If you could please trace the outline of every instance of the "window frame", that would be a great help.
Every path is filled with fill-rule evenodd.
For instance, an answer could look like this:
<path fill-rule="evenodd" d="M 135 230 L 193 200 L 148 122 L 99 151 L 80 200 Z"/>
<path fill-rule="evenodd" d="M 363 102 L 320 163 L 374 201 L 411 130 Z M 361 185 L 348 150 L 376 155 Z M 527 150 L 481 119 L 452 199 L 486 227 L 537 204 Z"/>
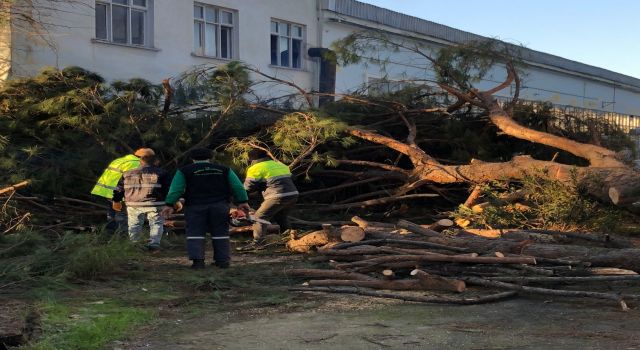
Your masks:
<path fill-rule="evenodd" d="M 275 18 L 271 18 L 269 25 L 269 39 L 270 65 L 274 67 L 298 70 L 305 70 L 305 54 L 307 29 L 305 25 L 298 23 Z M 281 38 L 286 38 L 288 47 L 288 60 L 287 65 L 282 65 L 282 52 L 280 49 Z M 293 48 L 293 44 L 294 40 L 300 40 L 299 67 L 294 67 Z M 273 51 L 272 42 L 273 37 L 277 37 L 276 43 L 277 47 L 276 61 L 274 64 L 272 55 Z M 286 33 L 282 34 L 279 30 L 279 25 L 286 25 L 287 27 Z M 294 27 L 299 27 L 301 31 L 300 36 L 294 36 Z M 273 25 L 275 22 L 278 27 L 274 32 Z"/>
<path fill-rule="evenodd" d="M 95 40 L 110 43 L 117 45 L 146 48 L 152 47 L 153 29 L 153 0 L 145 0 L 145 6 L 135 5 L 133 0 L 126 0 L 126 4 L 122 4 L 111 0 L 96 0 L 95 5 L 96 11 L 94 11 L 95 19 L 95 28 L 94 34 Z M 113 7 L 121 7 L 126 9 L 126 42 L 122 42 L 114 41 L 113 28 Z M 142 43 L 133 43 L 133 12 L 139 12 L 143 13 L 142 38 Z M 104 30 L 106 33 L 106 37 L 98 37 L 98 21 L 97 10 L 98 6 L 105 6 Z"/>
<path fill-rule="evenodd" d="M 210 58 L 222 60 L 231 60 L 238 59 L 239 55 L 238 40 L 238 11 L 233 9 L 194 1 L 193 6 L 192 53 L 194 56 Z M 215 45 L 215 51 L 213 54 L 207 53 L 207 25 L 214 25 Z M 223 50 L 222 43 L 222 31 L 224 27 L 230 30 L 226 47 L 227 55 L 223 57 L 222 54 Z M 195 27 L 197 23 L 200 27 L 199 32 L 200 36 L 199 41 L 199 46 L 196 47 Z M 224 23 L 222 20 L 222 13 L 227 13 L 231 15 L 231 23 Z M 207 19 L 207 9 L 214 10 L 214 20 Z M 202 8 L 202 17 L 196 17 L 196 7 Z"/>

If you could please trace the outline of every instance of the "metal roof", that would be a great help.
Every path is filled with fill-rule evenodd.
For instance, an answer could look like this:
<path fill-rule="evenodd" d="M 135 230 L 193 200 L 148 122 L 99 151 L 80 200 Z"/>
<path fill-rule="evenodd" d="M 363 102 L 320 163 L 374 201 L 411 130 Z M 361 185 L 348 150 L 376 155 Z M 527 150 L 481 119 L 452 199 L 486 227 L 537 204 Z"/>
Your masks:
<path fill-rule="evenodd" d="M 471 33 L 433 22 L 354 0 L 321 0 L 322 9 L 334 12 L 338 14 L 387 26 L 394 28 L 427 36 L 452 43 L 462 43 L 474 40 L 486 40 L 490 38 Z M 523 59 L 529 62 L 550 66 L 622 84 L 640 88 L 640 79 L 564 58 L 550 54 L 509 44 L 515 48 L 519 48 Z"/>

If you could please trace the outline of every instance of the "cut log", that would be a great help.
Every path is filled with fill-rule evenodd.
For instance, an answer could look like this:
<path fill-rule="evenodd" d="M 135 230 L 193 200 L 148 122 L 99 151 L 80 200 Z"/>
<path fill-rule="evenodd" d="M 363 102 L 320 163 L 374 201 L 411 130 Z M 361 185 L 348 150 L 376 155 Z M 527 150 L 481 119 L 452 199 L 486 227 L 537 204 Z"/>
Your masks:
<path fill-rule="evenodd" d="M 349 226 L 344 226 L 340 228 L 340 237 L 342 241 L 347 242 L 358 242 L 363 240 L 365 236 L 365 230 L 359 227 Z"/>
<path fill-rule="evenodd" d="M 618 303 L 623 311 L 628 311 L 629 309 L 626 303 L 623 299 L 621 295 L 610 293 L 593 292 L 587 291 L 565 290 L 550 289 L 544 288 L 523 286 L 514 284 L 472 277 L 467 277 L 463 279 L 472 284 L 488 287 L 500 288 L 535 294 L 548 295 L 564 297 L 579 297 L 612 300 Z M 628 295 L 625 297 L 636 299 L 640 298 L 640 295 Z"/>
<path fill-rule="evenodd" d="M 395 255 L 378 257 L 347 264 L 343 264 L 339 269 L 346 269 L 391 263 L 407 261 L 416 261 L 421 262 L 425 261 L 432 262 L 449 262 L 468 263 L 491 264 L 536 264 L 535 258 L 529 257 L 507 257 L 503 258 L 491 257 L 473 257 L 465 255 L 453 255 L 455 256 L 434 254 L 432 255 Z"/>
<path fill-rule="evenodd" d="M 625 269 L 613 268 L 591 268 L 587 270 L 590 274 L 595 275 L 637 275 L 639 274 L 635 271 Z"/>
<path fill-rule="evenodd" d="M 285 274 L 288 275 L 297 277 L 316 278 L 338 279 L 353 280 L 376 280 L 376 279 L 365 274 L 337 270 L 325 269 L 290 269 L 285 271 Z"/>
<path fill-rule="evenodd" d="M 459 293 L 463 292 L 466 288 L 465 282 L 460 280 L 449 279 L 444 277 L 427 273 L 419 269 L 414 269 L 410 274 L 420 280 L 421 284 L 430 290 L 442 290 L 451 291 Z"/>
<path fill-rule="evenodd" d="M 510 268 L 521 270 L 538 275 L 548 276 L 552 276 L 554 274 L 553 270 L 551 270 L 525 265 L 509 265 L 509 269 Z"/>
<path fill-rule="evenodd" d="M 488 303 L 508 299 L 518 294 L 513 291 L 493 294 L 479 297 L 469 298 L 455 298 L 440 296 L 422 296 L 387 293 L 359 288 L 329 287 L 316 287 L 310 288 L 297 287 L 288 289 L 291 291 L 308 292 L 335 293 L 362 295 L 381 298 L 396 299 L 413 302 L 427 303 L 448 304 L 470 305 L 477 304 Z"/>
<path fill-rule="evenodd" d="M 640 281 L 640 275 L 612 275 L 610 276 L 539 276 L 531 277 L 533 276 L 509 277 L 490 277 L 486 279 L 497 281 L 506 282 L 529 283 L 580 283 L 603 282 L 628 281 Z"/>
<path fill-rule="evenodd" d="M 436 282 L 432 280 L 408 279 L 403 280 L 333 280 L 312 280 L 308 282 L 308 286 L 315 287 L 342 286 L 355 287 L 371 288 L 375 289 L 392 290 L 419 291 L 428 290 L 434 290 L 453 291 L 457 292 L 460 287 L 459 283 L 455 288 L 453 284 L 442 282 Z"/>
<path fill-rule="evenodd" d="M 344 249 L 361 245 L 380 245 L 389 244 L 400 245 L 432 249 L 438 249 L 464 253 L 464 252 L 468 252 L 468 249 L 458 247 L 454 247 L 436 243 L 432 243 L 428 242 L 398 239 L 383 239 L 368 240 L 359 242 L 347 243 L 342 243 L 335 246 L 334 249 Z"/>
<path fill-rule="evenodd" d="M 434 231 L 439 232 L 452 228 L 455 224 L 452 220 L 448 219 L 441 219 L 430 225 L 428 225 L 427 229 Z"/>
<path fill-rule="evenodd" d="M 395 273 L 393 270 L 389 269 L 385 269 L 382 271 L 382 275 L 385 280 L 394 280 L 395 278 Z"/>
<path fill-rule="evenodd" d="M 397 222 L 396 226 L 400 228 L 403 228 L 417 234 L 430 237 L 440 237 L 441 235 L 440 233 L 420 226 L 416 224 L 406 220 L 401 219 Z"/>
<path fill-rule="evenodd" d="M 640 259 L 636 258 L 640 255 L 640 249 L 633 248 L 619 249 L 570 245 L 544 244 L 539 244 L 528 241 L 524 241 L 520 242 L 500 239 L 485 239 L 478 237 L 467 237 L 463 238 L 449 237 L 428 237 L 424 240 L 430 242 L 455 247 L 466 248 L 472 251 L 490 254 L 495 251 L 537 257 L 552 259 L 557 259 L 557 261 L 565 261 L 560 265 L 574 265 L 566 263 L 567 261 L 588 263 L 595 267 L 616 267 L 636 271 L 640 271 Z"/>
<path fill-rule="evenodd" d="M 361 228 L 365 230 L 371 227 L 389 228 L 394 229 L 397 227 L 393 224 L 378 222 L 372 222 L 365 220 L 358 216 L 352 216 L 351 221 Z"/>
<path fill-rule="evenodd" d="M 470 208 L 474 206 L 482 195 L 483 190 L 481 185 L 475 185 L 471 193 L 464 203 L 463 205 L 468 208 Z"/>
<path fill-rule="evenodd" d="M 286 245 L 288 249 L 294 252 L 307 253 L 312 250 L 318 247 L 334 242 L 339 242 L 340 240 L 333 232 L 319 231 L 314 231 L 298 239 L 292 238 L 288 241 Z"/>
<path fill-rule="evenodd" d="M 26 187 L 30 184 L 30 180 L 25 180 L 14 185 L 10 186 L 0 189 L 0 195 L 3 195 L 12 193 L 19 189 Z"/>

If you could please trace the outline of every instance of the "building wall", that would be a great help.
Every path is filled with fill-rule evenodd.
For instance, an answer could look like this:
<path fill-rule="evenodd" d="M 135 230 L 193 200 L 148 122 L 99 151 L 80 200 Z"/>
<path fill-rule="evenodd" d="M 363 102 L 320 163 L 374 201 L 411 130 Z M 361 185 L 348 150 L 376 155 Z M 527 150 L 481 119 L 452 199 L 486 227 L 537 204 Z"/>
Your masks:
<path fill-rule="evenodd" d="M 0 20 L 0 82 L 1 82 L 7 79 L 11 68 L 11 37 L 10 22 L 7 18 L 6 20 Z"/>
<path fill-rule="evenodd" d="M 97 72 L 109 80 L 141 77 L 156 83 L 198 65 L 225 63 L 229 61 L 193 56 L 193 0 L 153 0 L 153 49 L 120 46 L 95 41 L 94 0 L 81 0 L 83 5 L 56 4 L 61 11 L 44 14 L 48 22 L 60 24 L 49 28 L 51 44 L 42 40 L 16 31 L 11 39 L 12 47 L 11 53 L 0 46 L 0 57 L 11 54 L 13 75 L 34 75 L 45 66 L 62 67 L 77 65 Z M 329 11 L 318 11 L 318 0 L 204 0 L 196 2 L 227 8 L 238 11 L 236 30 L 239 38 L 238 58 L 268 74 L 295 82 L 304 88 L 311 89 L 317 86 L 317 62 L 305 55 L 308 47 L 329 47 L 335 41 L 353 32 L 369 28 L 380 29 L 406 37 L 419 38 L 435 51 L 448 43 L 440 39 L 427 37 L 372 22 L 336 15 Z M 627 114 L 640 115 L 640 89 L 618 86 L 613 83 L 535 64 L 524 71 L 521 95 L 523 99 L 547 101 L 560 104 Z M 386 77 L 392 80 L 417 78 L 435 81 L 434 72 L 426 68 L 428 62 L 414 54 L 382 52 L 380 58 L 390 57 L 390 63 L 383 72 L 376 64 L 362 64 L 338 68 L 336 86 L 338 92 L 346 92 L 361 87 L 370 79 Z M 270 22 L 272 18 L 301 24 L 306 26 L 303 70 L 298 70 L 270 66 Z M 492 86 L 504 79 L 505 73 L 502 69 L 496 69 L 477 86 L 482 89 Z M 289 88 L 273 85 L 262 85 L 258 91 L 266 97 L 278 96 L 289 92 Z M 507 98 L 513 92 L 506 89 L 496 94 Z"/>
<path fill-rule="evenodd" d="M 558 105 L 564 105 L 632 115 L 640 115 L 640 88 L 622 87 L 614 83 L 575 74 L 550 67 L 545 67 L 538 65 L 530 65 L 523 69 L 520 98 L 535 101 L 548 101 Z M 406 51 L 381 51 L 368 56 L 383 60 L 388 60 L 384 68 L 374 63 L 368 62 L 338 68 L 336 87 L 339 92 L 346 92 L 355 88 L 361 88 L 369 78 L 381 78 L 386 76 L 388 80 L 422 79 L 435 81 L 435 75 L 427 61 L 416 54 Z M 328 47 L 334 42 L 354 32 L 364 30 L 362 24 L 355 20 L 351 21 L 336 20 L 329 14 L 323 24 L 323 46 Z M 506 73 L 503 68 L 495 68 L 488 73 L 484 80 L 476 84 L 478 88 L 485 89 L 495 86 L 504 80 Z M 392 33 L 403 35 L 401 41 L 414 34 L 376 25 L 370 25 L 375 28 L 386 30 Z M 443 47 L 442 43 L 426 40 L 422 41 L 432 53 Z M 499 91 L 496 96 L 508 98 L 513 92 L 513 88 Z"/>
<path fill-rule="evenodd" d="M 153 19 L 153 49 L 120 46 L 95 41 L 94 0 L 82 0 L 85 6 L 66 6 L 58 12 L 50 15 L 62 26 L 50 27 L 51 37 L 57 44 L 55 50 L 22 36 L 13 40 L 25 48 L 16 54 L 15 60 L 23 63 L 15 75 L 33 75 L 45 66 L 62 67 L 77 65 L 97 72 L 109 80 L 125 79 L 141 77 L 156 83 L 198 65 L 227 63 L 226 60 L 199 57 L 193 56 L 193 1 L 175 0 L 155 0 Z M 312 88 L 314 81 L 315 62 L 307 56 L 304 47 L 303 70 L 298 70 L 270 66 L 270 22 L 272 18 L 306 25 L 306 47 L 317 46 L 317 13 L 315 0 L 245 0 L 241 1 L 227 0 L 201 0 L 197 3 L 209 4 L 238 11 L 238 18 L 239 53 L 236 57 L 268 74 L 294 81 L 306 88 Z M 268 93 L 278 94 L 272 90 Z"/>

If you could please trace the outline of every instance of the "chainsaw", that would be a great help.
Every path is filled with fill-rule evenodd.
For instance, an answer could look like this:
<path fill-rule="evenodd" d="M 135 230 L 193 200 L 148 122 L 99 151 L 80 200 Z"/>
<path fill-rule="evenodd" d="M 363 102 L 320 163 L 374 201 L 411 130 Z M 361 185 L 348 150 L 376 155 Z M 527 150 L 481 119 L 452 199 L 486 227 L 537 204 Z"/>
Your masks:
<path fill-rule="evenodd" d="M 239 227 L 252 225 L 258 223 L 265 225 L 272 225 L 269 221 L 252 216 L 250 212 L 245 211 L 237 209 L 232 209 L 229 214 L 230 218 L 230 223 L 232 226 Z"/>

